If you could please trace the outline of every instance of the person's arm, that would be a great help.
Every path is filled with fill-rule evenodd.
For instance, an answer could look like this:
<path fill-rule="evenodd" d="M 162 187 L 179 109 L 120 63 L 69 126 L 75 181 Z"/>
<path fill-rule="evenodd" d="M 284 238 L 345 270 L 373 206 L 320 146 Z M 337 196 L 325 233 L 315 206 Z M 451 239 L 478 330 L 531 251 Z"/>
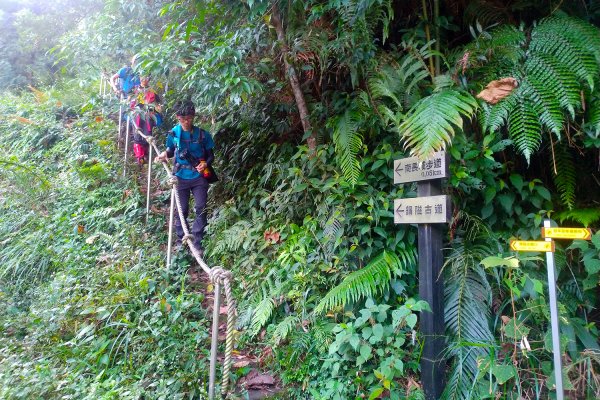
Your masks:
<path fill-rule="evenodd" d="M 214 154 L 213 149 L 207 149 L 206 152 L 206 163 L 210 166 L 214 160 Z"/>
<path fill-rule="evenodd" d="M 202 156 L 206 158 L 200 162 L 196 169 L 197 169 L 198 172 L 203 172 L 207 167 L 208 166 L 212 165 L 212 163 L 214 160 L 214 153 L 212 149 L 205 149 L 207 153 Z"/>
<path fill-rule="evenodd" d="M 114 92 L 118 94 L 119 92 L 119 90 L 116 82 L 119 77 L 119 73 L 115 73 L 110 79 L 110 84 Z"/>
<path fill-rule="evenodd" d="M 155 158 L 155 162 L 158 162 L 167 161 L 168 158 L 172 158 L 174 156 L 175 150 L 175 144 L 173 138 L 174 133 L 171 130 L 168 134 L 167 139 L 166 150 L 161 153 Z"/>

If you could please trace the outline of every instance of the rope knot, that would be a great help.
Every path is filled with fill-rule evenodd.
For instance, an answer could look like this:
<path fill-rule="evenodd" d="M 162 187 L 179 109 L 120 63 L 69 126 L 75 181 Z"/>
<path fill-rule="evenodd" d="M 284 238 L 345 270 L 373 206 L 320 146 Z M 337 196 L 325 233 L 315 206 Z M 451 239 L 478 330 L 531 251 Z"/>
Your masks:
<path fill-rule="evenodd" d="M 168 184 L 172 186 L 173 188 L 177 187 L 178 181 L 177 177 L 173 175 L 172 174 L 168 180 Z"/>
<path fill-rule="evenodd" d="M 152 145 L 155 141 L 154 137 L 150 136 L 146 136 L 145 139 L 148 143 L 150 145 Z"/>
<path fill-rule="evenodd" d="M 182 244 L 184 244 L 189 241 L 192 241 L 192 243 L 194 239 L 194 235 L 192 234 L 187 234 L 183 236 L 182 240 Z"/>
<path fill-rule="evenodd" d="M 216 267 L 212 268 L 209 274 L 211 282 L 217 284 L 215 283 L 223 284 L 227 281 L 231 281 L 232 277 L 232 273 L 230 271 L 226 270 L 221 267 Z"/>

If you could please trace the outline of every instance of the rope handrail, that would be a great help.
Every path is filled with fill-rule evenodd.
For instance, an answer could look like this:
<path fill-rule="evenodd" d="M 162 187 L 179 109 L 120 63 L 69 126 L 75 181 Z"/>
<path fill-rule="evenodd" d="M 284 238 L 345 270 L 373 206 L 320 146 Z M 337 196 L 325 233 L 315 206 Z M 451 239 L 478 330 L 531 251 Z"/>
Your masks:
<path fill-rule="evenodd" d="M 231 358 L 234 342 L 234 330 L 236 310 L 236 302 L 233 296 L 231 284 L 232 276 L 231 272 L 219 266 L 210 268 L 203 259 L 200 251 L 193 242 L 194 237 L 188 227 L 182 211 L 181 202 L 177 189 L 177 177 L 171 172 L 167 161 L 159 161 L 169 177 L 168 181 L 175 199 L 177 207 L 176 207 L 184 233 L 182 240 L 182 244 L 187 244 L 197 263 L 208 276 L 211 282 L 214 286 L 214 291 L 213 330 L 213 334 L 211 352 L 211 366 L 209 386 L 209 397 L 214 399 L 214 381 L 216 357 L 216 342 L 218 339 L 218 326 L 220 286 L 222 285 L 224 290 L 227 304 L 227 321 L 225 351 L 223 366 L 223 373 L 221 387 L 221 392 L 225 394 L 228 392 L 229 378 L 229 374 L 232 362 Z M 161 152 L 157 145 L 154 137 L 143 133 L 135 123 L 132 123 L 137 134 L 144 138 L 156 153 L 158 156 Z M 149 164 L 154 160 L 148 160 Z"/>

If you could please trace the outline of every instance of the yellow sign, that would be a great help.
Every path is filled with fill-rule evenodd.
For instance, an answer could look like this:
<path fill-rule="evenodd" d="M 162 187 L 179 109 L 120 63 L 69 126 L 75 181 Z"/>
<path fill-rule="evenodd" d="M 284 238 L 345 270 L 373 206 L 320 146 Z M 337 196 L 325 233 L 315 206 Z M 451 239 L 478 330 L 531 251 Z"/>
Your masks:
<path fill-rule="evenodd" d="M 534 241 L 514 240 L 510 240 L 510 247 L 513 251 L 526 252 L 555 252 L 555 245 L 553 241 Z"/>
<path fill-rule="evenodd" d="M 554 227 L 542 227 L 542 237 L 546 238 L 563 239 L 572 239 L 591 240 L 591 230 L 587 228 L 576 228 Z"/>

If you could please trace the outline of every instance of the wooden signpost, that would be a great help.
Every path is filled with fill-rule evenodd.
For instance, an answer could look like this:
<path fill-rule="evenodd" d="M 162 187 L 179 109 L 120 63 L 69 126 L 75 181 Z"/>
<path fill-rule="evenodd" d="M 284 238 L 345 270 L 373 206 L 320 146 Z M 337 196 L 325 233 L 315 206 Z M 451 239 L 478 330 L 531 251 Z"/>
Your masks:
<path fill-rule="evenodd" d="M 425 339 L 421 358 L 421 379 L 426 399 L 436 400 L 440 398 L 444 388 L 445 361 L 443 357 L 445 328 L 444 324 L 443 283 L 440 274 L 443 263 L 442 249 L 443 245 L 441 224 L 449 222 L 451 213 L 449 197 L 441 194 L 441 178 L 448 177 L 448 161 L 445 152 L 438 152 L 425 160 L 412 157 L 394 161 L 394 184 L 418 181 L 418 197 L 410 199 L 395 199 L 394 204 L 394 216 L 396 224 L 418 224 L 419 284 L 419 294 L 421 299 L 427 301 L 431 308 L 432 313 L 426 312 L 421 313 L 420 329 Z"/>
<path fill-rule="evenodd" d="M 562 363 L 560 345 L 560 332 L 557 302 L 556 279 L 556 272 L 554 258 L 555 244 L 551 239 L 572 239 L 591 240 L 591 230 L 586 228 L 576 228 L 554 227 L 550 227 L 550 220 L 544 220 L 544 227 L 542 227 L 542 236 L 546 241 L 528 241 L 512 240 L 510 243 L 510 248 L 515 251 L 530 252 L 546 252 L 547 267 L 549 290 L 549 301 L 551 321 L 551 328 L 553 351 L 556 397 L 557 400 L 563 400 L 564 396 L 562 376 Z"/>

